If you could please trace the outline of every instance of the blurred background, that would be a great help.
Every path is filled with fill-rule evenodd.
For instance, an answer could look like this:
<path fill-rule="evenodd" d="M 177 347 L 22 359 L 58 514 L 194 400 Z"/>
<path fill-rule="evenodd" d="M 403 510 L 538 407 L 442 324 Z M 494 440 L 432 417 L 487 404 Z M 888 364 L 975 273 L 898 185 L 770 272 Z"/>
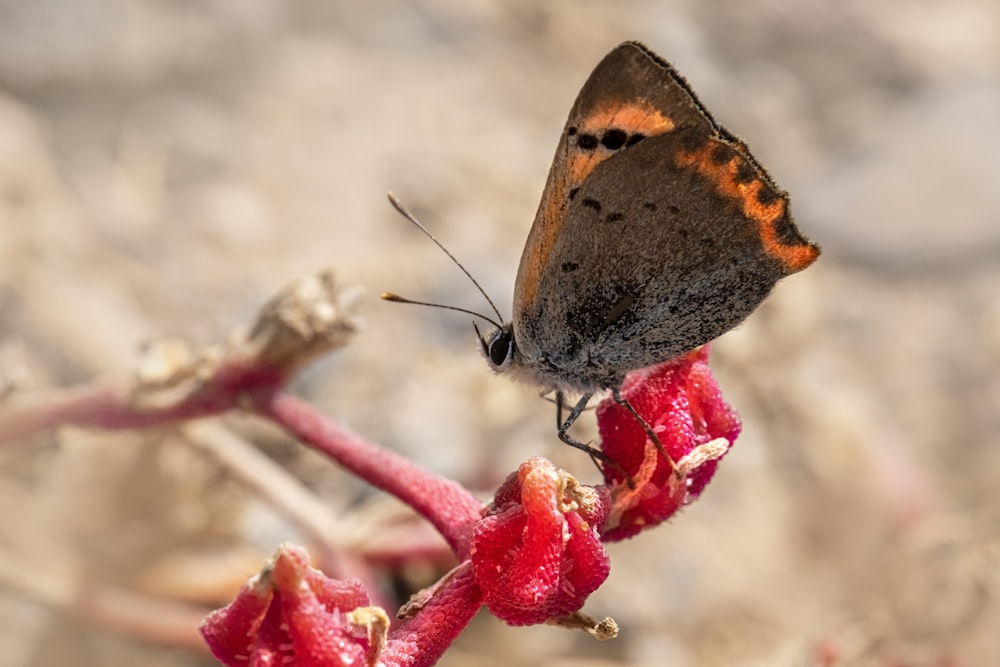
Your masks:
<path fill-rule="evenodd" d="M 1000 5 L 992 0 L 797 2 L 531 2 L 252 0 L 8 0 L 0 2 L 0 376 L 5 393 L 34 391 L 108 376 L 127 378 L 145 343 L 175 336 L 197 348 L 223 340 L 288 280 L 327 267 L 366 291 L 365 328 L 352 345 L 310 368 L 292 388 L 356 431 L 488 494 L 521 460 L 543 454 L 592 483 L 597 477 L 589 460 L 555 441 L 553 406 L 486 369 L 466 315 L 379 302 L 380 291 L 485 310 L 481 297 L 441 253 L 386 204 L 391 189 L 448 245 L 509 315 L 516 266 L 569 107 L 591 68 L 619 41 L 639 38 L 679 68 L 720 122 L 745 139 L 791 198 L 800 228 L 825 248 L 817 265 L 785 281 L 750 320 L 714 345 L 713 365 L 725 396 L 744 418 L 744 432 L 702 499 L 662 528 L 610 548 L 613 573 L 585 610 L 618 620 L 621 636 L 605 643 L 552 627 L 512 629 L 481 613 L 441 665 L 1000 665 L 1000 511 L 996 499 L 1000 442 Z M 66 608 L 44 590 L 81 582 L 150 591 L 167 561 L 199 562 L 206 553 L 232 558 L 209 605 L 224 601 L 282 540 L 301 540 L 294 527 L 173 429 L 110 433 L 65 429 L 0 449 L 0 665 L 214 665 L 204 653 L 144 640 Z M 225 420 L 293 473 L 346 521 L 382 499 L 332 465 L 246 417 Z M 436 569 L 384 572 L 388 590 L 403 595 L 435 579 Z M 590 412 L 581 419 L 581 438 L 594 431 Z"/>

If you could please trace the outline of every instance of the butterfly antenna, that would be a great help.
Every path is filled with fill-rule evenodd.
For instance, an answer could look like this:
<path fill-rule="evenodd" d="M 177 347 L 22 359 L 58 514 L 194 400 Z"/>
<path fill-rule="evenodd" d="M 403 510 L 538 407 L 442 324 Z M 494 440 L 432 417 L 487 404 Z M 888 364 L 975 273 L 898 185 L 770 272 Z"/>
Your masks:
<path fill-rule="evenodd" d="M 489 304 L 496 316 L 498 321 L 502 322 L 503 318 L 495 304 L 480 284 L 453 254 L 421 223 L 415 217 L 404 204 L 397 199 L 392 193 L 388 193 L 388 198 L 393 207 L 402 215 L 413 224 L 444 252 L 452 261 L 469 279 Z M 475 312 L 456 307 L 413 301 L 390 293 L 382 294 L 382 298 L 391 301 L 444 308 L 472 314 L 485 320 L 498 327 L 502 326 L 489 318 Z"/>
<path fill-rule="evenodd" d="M 490 323 L 498 328 L 502 328 L 502 325 L 493 319 L 472 310 L 459 307 L 435 303 L 412 300 L 390 292 L 384 292 L 380 295 L 383 300 L 393 302 L 432 307 L 451 310 L 466 313 L 482 319 Z"/>

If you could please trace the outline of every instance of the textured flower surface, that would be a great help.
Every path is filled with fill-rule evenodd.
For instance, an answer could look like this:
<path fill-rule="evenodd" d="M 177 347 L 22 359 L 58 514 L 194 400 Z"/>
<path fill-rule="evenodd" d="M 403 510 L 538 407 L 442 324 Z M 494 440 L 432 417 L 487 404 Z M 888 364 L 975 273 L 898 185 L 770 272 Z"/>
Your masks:
<path fill-rule="evenodd" d="M 259 667 L 294 665 L 305 667 L 331 667 L 343 665 L 377 665 L 384 644 L 389 619 L 381 609 L 368 606 L 368 596 L 359 580 L 332 580 L 310 566 L 305 550 L 283 544 L 263 571 L 244 585 L 234 601 L 227 606 L 210 614 L 204 621 L 201 632 L 216 658 L 225 665 Z"/>
<path fill-rule="evenodd" d="M 473 529 L 471 556 L 476 581 L 482 591 L 485 604 L 493 614 L 512 625 L 535 624 L 576 612 L 588 597 L 608 576 L 610 565 L 596 529 L 603 523 L 608 502 L 607 490 L 578 485 L 573 478 L 544 459 L 534 458 L 524 463 L 502 486 L 484 517 Z"/>
<path fill-rule="evenodd" d="M 605 465 L 605 476 L 614 497 L 612 513 L 602 532 L 602 539 L 609 541 L 624 539 L 664 521 L 685 505 L 697 498 L 715 473 L 718 461 L 729 449 L 738 435 L 741 427 L 738 415 L 726 404 L 708 366 L 708 345 L 658 366 L 629 374 L 620 393 L 655 431 L 668 458 L 655 447 L 642 426 L 627 409 L 608 398 L 597 407 L 597 419 L 602 441 L 601 450 L 621 466 Z"/>

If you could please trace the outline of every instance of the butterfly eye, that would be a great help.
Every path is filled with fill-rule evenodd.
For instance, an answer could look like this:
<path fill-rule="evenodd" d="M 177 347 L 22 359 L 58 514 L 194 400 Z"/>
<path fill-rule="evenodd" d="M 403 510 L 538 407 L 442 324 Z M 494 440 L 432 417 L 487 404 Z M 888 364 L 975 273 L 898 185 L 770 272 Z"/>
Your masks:
<path fill-rule="evenodd" d="M 513 351 L 513 338 L 511 332 L 505 329 L 501 329 L 495 333 L 489 344 L 488 355 L 491 363 L 496 367 L 500 367 L 511 358 Z"/>

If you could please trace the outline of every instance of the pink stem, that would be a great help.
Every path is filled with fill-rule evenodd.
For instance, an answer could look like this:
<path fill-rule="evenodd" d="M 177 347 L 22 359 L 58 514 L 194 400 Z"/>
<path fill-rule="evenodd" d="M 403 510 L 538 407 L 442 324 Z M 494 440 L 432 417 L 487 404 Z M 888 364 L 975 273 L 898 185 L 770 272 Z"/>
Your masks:
<path fill-rule="evenodd" d="M 115 430 L 134 429 L 217 414 L 237 408 L 244 392 L 251 389 L 275 388 L 285 380 L 278 369 L 256 366 L 253 359 L 234 357 L 223 361 L 213 374 L 175 402 L 145 405 L 128 385 L 106 381 L 97 381 L 76 387 L 46 391 L 33 396 L 17 397 L 0 406 L 0 443 L 9 442 L 42 431 L 68 425 Z"/>
<path fill-rule="evenodd" d="M 390 632 L 384 657 L 386 664 L 396 667 L 424 667 L 436 663 L 478 611 L 482 603 L 482 594 L 474 579 L 471 563 L 467 561 L 457 568 L 416 615 Z"/>
<path fill-rule="evenodd" d="M 378 488 L 397 497 L 430 522 L 442 535 L 461 561 L 467 559 L 472 524 L 479 519 L 482 503 L 456 482 L 440 477 L 399 455 L 364 439 L 319 413 L 307 402 L 285 393 L 257 392 L 251 396 L 260 415 L 270 418 L 300 440 L 332 458 L 342 466 Z"/>
<path fill-rule="evenodd" d="M 69 425 L 117 430 L 142 428 L 162 423 L 216 414 L 235 407 L 237 396 L 225 391 L 205 391 L 192 395 L 189 400 L 164 408 L 144 409 L 130 403 L 128 391 L 110 382 L 101 382 L 66 389 L 49 391 L 41 395 L 13 401 L 0 409 L 0 442 L 11 442 L 38 432 Z"/>

